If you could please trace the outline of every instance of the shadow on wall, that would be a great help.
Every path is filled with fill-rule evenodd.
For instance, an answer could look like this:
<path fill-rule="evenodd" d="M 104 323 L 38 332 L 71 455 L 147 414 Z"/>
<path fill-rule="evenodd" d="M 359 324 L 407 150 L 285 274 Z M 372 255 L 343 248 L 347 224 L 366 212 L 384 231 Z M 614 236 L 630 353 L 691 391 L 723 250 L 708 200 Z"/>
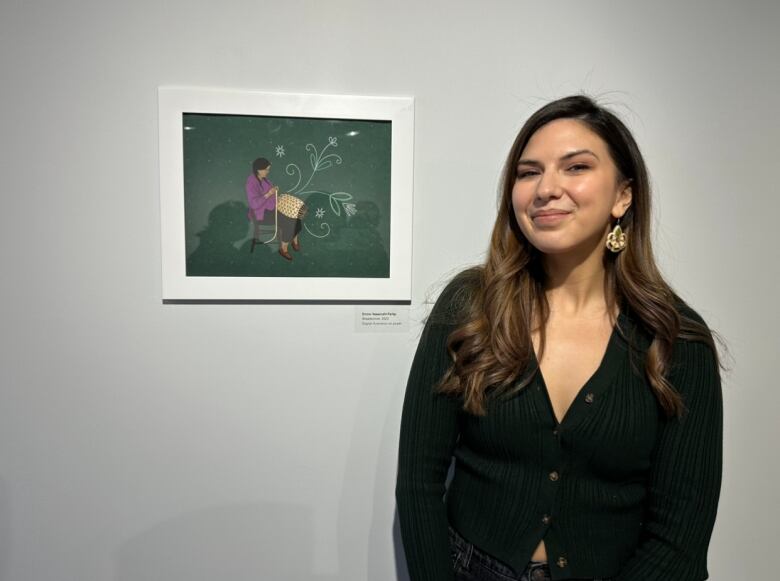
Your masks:
<path fill-rule="evenodd" d="M 362 411 L 354 416 L 339 505 L 338 560 L 342 580 L 409 581 L 409 577 L 395 501 L 398 448 L 398 431 L 402 406 L 411 359 L 396 367 L 394 373 L 386 374 L 387 359 L 404 352 L 403 341 L 386 337 L 376 343 L 374 348 L 364 360 L 364 369 L 376 370 L 375 376 L 368 372 L 362 379 L 360 394 L 355 408 Z M 368 531 L 353 524 L 367 520 Z M 408 337 L 410 352 L 417 338 Z"/>
<path fill-rule="evenodd" d="M 126 542 L 118 550 L 115 561 L 116 573 L 114 577 L 117 581 L 211 581 L 219 579 L 234 581 L 282 580 L 291 579 L 337 579 L 312 575 L 313 563 L 312 549 L 314 545 L 312 509 L 306 506 L 278 503 L 258 503 L 215 507 L 177 517 L 159 524 Z"/>
<path fill-rule="evenodd" d="M 408 573 L 408 569 L 404 551 L 400 527 L 399 517 L 396 509 L 394 516 L 392 534 L 396 571 L 398 581 L 410 581 Z"/>
<path fill-rule="evenodd" d="M 10 554 L 9 547 L 11 547 L 12 539 L 10 523 L 11 516 L 10 511 L 9 492 L 9 487 L 6 481 L 0 476 L 0 580 L 6 580 L 8 574 L 7 565 Z"/>

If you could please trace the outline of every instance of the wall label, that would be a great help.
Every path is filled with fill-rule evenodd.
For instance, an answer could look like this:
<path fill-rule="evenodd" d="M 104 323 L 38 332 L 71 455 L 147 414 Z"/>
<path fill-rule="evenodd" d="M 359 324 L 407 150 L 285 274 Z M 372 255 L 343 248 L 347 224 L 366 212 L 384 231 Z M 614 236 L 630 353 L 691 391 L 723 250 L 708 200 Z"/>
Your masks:
<path fill-rule="evenodd" d="M 397 306 L 382 305 L 378 306 L 355 306 L 355 332 L 408 332 L 409 328 L 409 306 Z"/>

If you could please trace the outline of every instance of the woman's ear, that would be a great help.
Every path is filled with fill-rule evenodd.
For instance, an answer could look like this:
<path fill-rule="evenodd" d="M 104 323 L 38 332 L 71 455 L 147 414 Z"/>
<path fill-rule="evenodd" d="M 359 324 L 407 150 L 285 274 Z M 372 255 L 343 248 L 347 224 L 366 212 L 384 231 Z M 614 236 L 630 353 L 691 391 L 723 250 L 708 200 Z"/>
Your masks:
<path fill-rule="evenodd" d="M 614 217 L 622 217 L 628 210 L 632 201 L 632 191 L 631 184 L 632 180 L 629 179 L 624 182 L 623 186 L 618 195 L 615 203 L 613 206 L 613 214 L 618 214 Z"/>

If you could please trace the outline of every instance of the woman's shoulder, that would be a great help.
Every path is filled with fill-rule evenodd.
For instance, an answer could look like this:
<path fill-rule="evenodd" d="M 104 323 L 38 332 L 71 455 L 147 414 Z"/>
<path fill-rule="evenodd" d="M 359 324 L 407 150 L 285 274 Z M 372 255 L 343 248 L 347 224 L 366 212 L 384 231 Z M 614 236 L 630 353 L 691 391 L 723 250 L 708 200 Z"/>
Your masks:
<path fill-rule="evenodd" d="M 708 323 L 698 310 L 675 294 L 675 302 L 674 307 L 680 319 L 680 328 L 677 341 L 693 341 L 697 340 L 709 343 L 712 339 L 712 332 Z"/>
<path fill-rule="evenodd" d="M 714 334 L 704 316 L 696 309 L 687 302 L 675 294 L 671 305 L 672 311 L 679 318 L 679 326 L 676 337 L 673 341 L 672 359 L 686 358 L 693 350 L 708 350 L 716 352 Z M 627 306 L 625 313 L 625 317 L 628 322 L 628 329 L 633 332 L 631 336 L 642 353 L 646 352 L 657 337 L 656 331 L 640 317 L 638 313 Z M 668 321 L 668 316 L 662 318 Z"/>
<path fill-rule="evenodd" d="M 481 287 L 483 269 L 479 266 L 474 266 L 459 271 L 452 275 L 445 278 L 438 286 L 444 285 L 433 307 L 428 320 L 432 323 L 448 325 L 459 325 L 467 315 L 476 296 L 476 291 Z"/>
<path fill-rule="evenodd" d="M 680 327 L 678 336 L 674 343 L 667 369 L 667 377 L 677 391 L 688 399 L 694 397 L 720 397 L 720 356 L 715 339 L 716 334 L 712 331 L 705 318 L 701 313 L 683 300 L 678 299 L 675 306 L 680 319 Z"/>
<path fill-rule="evenodd" d="M 680 331 L 694 327 L 703 331 L 705 330 L 709 331 L 710 327 L 704 317 L 693 307 L 678 295 L 673 293 L 670 304 L 669 315 L 673 310 L 679 319 L 680 325 Z M 643 319 L 638 310 L 634 308 L 632 304 L 627 304 L 622 307 L 625 317 L 637 326 L 640 326 L 643 330 L 647 330 L 651 328 Z M 662 319 L 668 319 L 665 315 Z"/>

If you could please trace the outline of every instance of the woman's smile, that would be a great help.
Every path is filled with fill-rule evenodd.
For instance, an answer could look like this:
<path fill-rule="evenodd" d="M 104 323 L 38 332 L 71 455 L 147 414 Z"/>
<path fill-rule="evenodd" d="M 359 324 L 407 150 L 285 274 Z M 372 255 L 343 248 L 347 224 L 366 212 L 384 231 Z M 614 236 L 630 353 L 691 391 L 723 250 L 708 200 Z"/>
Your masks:
<path fill-rule="evenodd" d="M 533 219 L 534 224 L 538 226 L 553 226 L 558 224 L 564 220 L 570 213 L 568 212 L 559 212 L 548 214 L 535 216 Z"/>

